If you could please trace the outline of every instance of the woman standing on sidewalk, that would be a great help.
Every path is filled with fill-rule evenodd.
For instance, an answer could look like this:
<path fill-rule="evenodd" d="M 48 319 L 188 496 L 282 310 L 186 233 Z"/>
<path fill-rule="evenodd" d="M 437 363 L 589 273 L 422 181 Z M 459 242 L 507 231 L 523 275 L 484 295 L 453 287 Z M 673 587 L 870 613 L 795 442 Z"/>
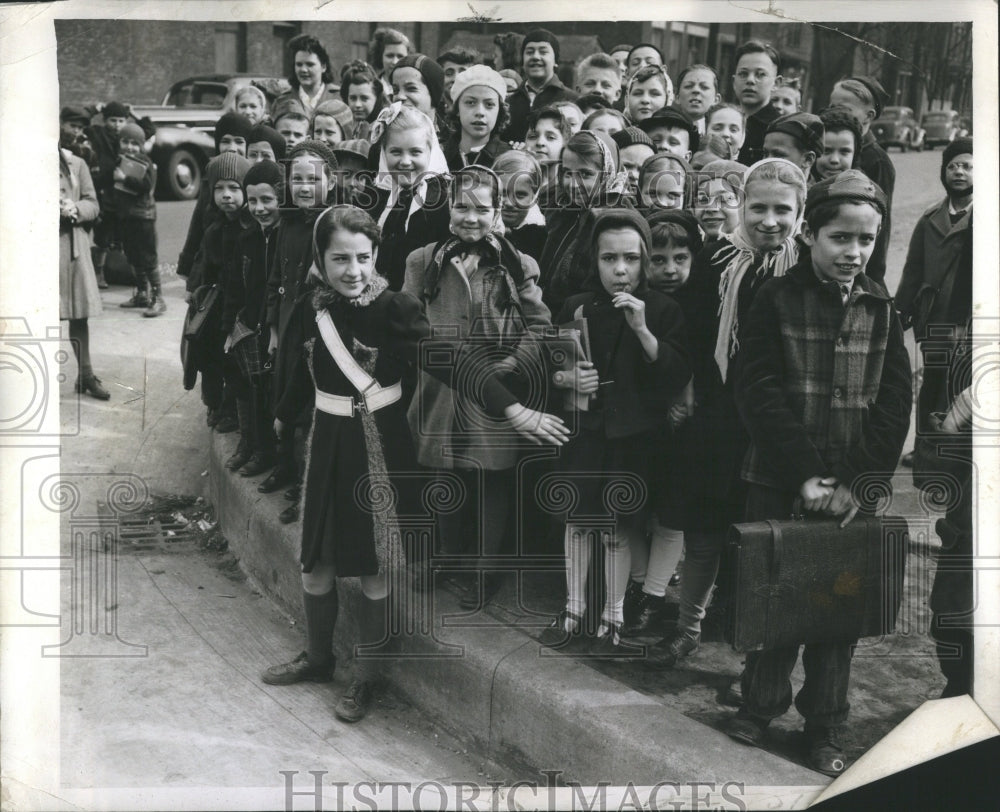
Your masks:
<path fill-rule="evenodd" d="M 79 374 L 75 387 L 76 393 L 86 393 L 100 400 L 110 400 L 110 395 L 93 372 L 90 359 L 88 317 L 102 313 L 101 298 L 91 256 L 89 236 L 82 225 L 95 221 L 100 211 L 95 189 L 86 163 L 66 149 L 60 147 L 60 262 L 59 269 L 60 291 L 60 319 L 69 321 L 69 337 L 79 365 Z"/>
<path fill-rule="evenodd" d="M 369 215 L 354 206 L 340 205 L 324 210 L 315 223 L 313 241 L 314 264 L 308 273 L 315 285 L 310 311 L 302 310 L 305 341 L 293 358 L 287 386 L 275 406 L 275 429 L 279 434 L 315 390 L 315 411 L 307 449 L 303 489 L 301 564 L 308 650 L 291 662 L 266 669 L 262 681 L 274 685 L 331 681 L 335 664 L 332 646 L 338 610 L 337 578 L 361 578 L 360 644 L 350 685 L 334 709 L 339 720 L 357 722 L 368 712 L 382 652 L 365 656 L 388 639 L 387 607 L 391 584 L 405 564 L 396 516 L 418 513 L 420 503 L 415 481 L 404 474 L 416 470 L 416 458 L 406 418 L 406 403 L 402 397 L 403 379 L 413 380 L 419 342 L 430 335 L 430 327 L 417 299 L 388 289 L 388 281 L 374 270 L 381 232 Z"/>

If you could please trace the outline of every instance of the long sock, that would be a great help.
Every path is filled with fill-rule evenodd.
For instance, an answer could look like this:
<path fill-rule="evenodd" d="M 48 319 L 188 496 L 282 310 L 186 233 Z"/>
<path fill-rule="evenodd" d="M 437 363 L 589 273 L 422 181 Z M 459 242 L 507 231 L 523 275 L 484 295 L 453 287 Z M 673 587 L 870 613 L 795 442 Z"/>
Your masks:
<path fill-rule="evenodd" d="M 662 526 L 657 523 L 653 531 L 649 564 L 644 589 L 649 594 L 660 597 L 664 596 L 670 578 L 676 570 L 683 551 L 684 537 L 683 531 Z"/>
<path fill-rule="evenodd" d="M 306 618 L 307 634 L 307 651 L 309 663 L 316 667 L 328 667 L 333 659 L 332 650 L 334 630 L 339 607 L 337 584 L 328 592 L 319 596 L 303 591 L 303 600 Z"/>
<path fill-rule="evenodd" d="M 628 584 L 630 569 L 630 542 L 632 537 L 626 528 L 620 522 L 613 537 L 609 534 L 603 537 L 605 556 L 605 581 L 606 597 L 604 610 L 602 614 L 602 623 L 624 624 L 623 608 L 625 592 Z"/>
<path fill-rule="evenodd" d="M 378 653 L 374 650 L 388 639 L 389 633 L 386 610 L 388 605 L 388 597 L 373 599 L 363 595 L 362 599 L 360 623 L 360 642 L 363 647 L 358 653 L 357 662 L 357 671 L 358 679 L 365 681 L 372 681 L 380 671 L 380 657 L 370 655 Z"/>
<path fill-rule="evenodd" d="M 80 377 L 85 378 L 93 374 L 89 346 L 89 327 L 87 318 L 69 319 L 69 337 L 78 362 Z"/>
<path fill-rule="evenodd" d="M 567 566 L 567 611 L 581 617 L 585 614 L 586 607 L 585 586 L 590 565 L 591 549 L 589 534 L 586 529 L 577 525 L 567 524 L 565 532 L 564 542 Z"/>
<path fill-rule="evenodd" d="M 630 546 L 631 552 L 630 574 L 632 580 L 639 584 L 645 583 L 648 576 L 648 571 L 650 560 L 650 539 L 645 531 L 635 536 Z"/>

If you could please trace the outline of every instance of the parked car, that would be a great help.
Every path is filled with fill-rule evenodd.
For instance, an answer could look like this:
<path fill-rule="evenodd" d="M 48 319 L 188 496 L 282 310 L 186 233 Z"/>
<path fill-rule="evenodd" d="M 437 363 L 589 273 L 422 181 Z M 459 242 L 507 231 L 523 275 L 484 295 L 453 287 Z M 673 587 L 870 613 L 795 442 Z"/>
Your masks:
<path fill-rule="evenodd" d="M 968 135 L 968 130 L 957 111 L 950 109 L 926 112 L 921 123 L 925 131 L 925 143 L 930 149 L 939 144 L 946 145 L 952 142 L 956 138 Z"/>
<path fill-rule="evenodd" d="M 896 146 L 905 152 L 912 148 L 919 151 L 923 149 L 924 143 L 924 132 L 915 118 L 911 108 L 898 106 L 891 106 L 883 109 L 882 115 L 872 123 L 871 130 L 878 143 L 885 148 Z"/>
<path fill-rule="evenodd" d="M 178 199 L 192 199 L 198 195 L 204 167 L 216 153 L 213 135 L 215 124 L 220 116 L 235 107 L 234 98 L 238 90 L 254 81 L 273 86 L 288 81 L 249 74 L 216 74 L 190 77 L 177 82 L 170 87 L 160 105 L 132 106 L 131 111 L 136 118 L 148 117 L 157 129 L 150 154 L 158 169 L 160 196 Z"/>

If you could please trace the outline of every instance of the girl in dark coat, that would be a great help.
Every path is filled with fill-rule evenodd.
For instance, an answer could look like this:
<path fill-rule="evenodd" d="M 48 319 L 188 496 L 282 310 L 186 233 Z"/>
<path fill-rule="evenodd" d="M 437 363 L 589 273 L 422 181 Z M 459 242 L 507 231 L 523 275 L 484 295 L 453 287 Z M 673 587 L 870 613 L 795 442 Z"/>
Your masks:
<path fill-rule="evenodd" d="M 309 273 L 314 285 L 302 343 L 286 353 L 291 366 L 289 379 L 277 403 L 275 427 L 280 434 L 286 421 L 295 420 L 303 404 L 314 394 L 315 408 L 307 450 L 303 505 L 301 557 L 308 647 L 295 661 L 267 669 L 261 679 L 270 684 L 289 684 L 301 681 L 329 682 L 335 663 L 331 652 L 338 607 L 337 578 L 360 577 L 363 595 L 360 617 L 361 643 L 371 649 L 387 639 L 386 609 L 390 586 L 404 563 L 397 516 L 416 515 L 420 501 L 414 478 L 405 476 L 416 469 L 416 458 L 407 423 L 401 381 L 413 375 L 420 341 L 431 334 L 419 302 L 413 296 L 388 290 L 387 280 L 375 273 L 375 257 L 379 242 L 379 228 L 367 214 L 353 206 L 335 206 L 318 216 L 312 242 L 314 263 Z M 361 650 L 352 682 L 334 711 L 342 721 L 357 722 L 370 707 L 378 660 Z M 379 496 L 391 490 L 396 497 L 387 508 Z"/>
<path fill-rule="evenodd" d="M 417 109 L 395 102 L 380 113 L 372 128 L 372 143 L 377 146 L 378 169 L 371 183 L 358 195 L 356 202 L 374 218 L 382 230 L 382 249 L 378 254 L 376 270 L 387 279 L 391 290 L 401 290 L 403 283 L 407 257 L 414 251 L 430 242 L 435 242 L 449 238 L 449 214 L 446 176 L 449 168 L 436 138 L 433 122 Z"/>
<path fill-rule="evenodd" d="M 645 485 L 673 399 L 682 392 L 691 375 L 680 307 L 669 296 L 650 289 L 644 280 L 651 246 L 648 223 L 633 209 L 608 209 L 597 211 L 586 251 L 592 268 L 587 291 L 568 297 L 555 321 L 560 324 L 579 318 L 587 319 L 591 359 L 579 364 L 574 373 L 555 372 L 554 385 L 575 389 L 580 395 L 594 395 L 587 410 L 579 412 L 579 432 L 561 452 L 560 465 L 570 482 L 579 515 L 605 503 L 615 516 L 614 532 L 599 531 L 604 542 L 606 599 L 594 653 L 621 657 L 628 648 L 621 643 L 624 595 L 630 573 L 630 540 L 644 533 Z M 567 606 L 540 638 L 544 645 L 561 645 L 569 635 L 581 633 L 586 600 L 584 587 L 590 562 L 589 532 L 596 529 L 569 515 L 565 535 L 567 563 Z M 596 471 L 606 472 L 601 478 L 589 474 Z M 574 471 L 584 475 L 574 480 Z"/>
<path fill-rule="evenodd" d="M 509 119 L 509 111 L 505 101 L 506 95 L 506 85 L 504 79 L 494 70 L 484 65 L 474 65 L 457 76 L 451 91 L 454 100 L 446 122 L 451 127 L 451 134 L 442 146 L 450 171 L 455 172 L 469 165 L 492 167 L 497 156 L 511 149 L 510 144 L 500 138 L 498 134 L 504 130 Z"/>

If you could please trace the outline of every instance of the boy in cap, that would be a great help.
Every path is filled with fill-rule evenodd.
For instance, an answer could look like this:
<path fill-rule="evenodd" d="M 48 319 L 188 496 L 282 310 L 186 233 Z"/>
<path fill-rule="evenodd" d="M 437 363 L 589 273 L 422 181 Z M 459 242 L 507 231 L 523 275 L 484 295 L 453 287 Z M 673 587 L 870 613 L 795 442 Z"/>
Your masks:
<path fill-rule="evenodd" d="M 136 293 L 120 306 L 126 308 L 144 307 L 144 317 L 158 317 L 167 310 L 161 292 L 157 250 L 155 191 L 157 176 L 156 168 L 152 161 L 143 151 L 146 135 L 143 129 L 135 122 L 127 122 L 119 132 L 119 162 L 112 174 L 113 182 L 113 208 L 116 213 L 118 232 L 125 254 L 134 270 L 136 281 Z"/>
<path fill-rule="evenodd" d="M 93 150 L 84 131 L 89 125 L 91 116 L 82 108 L 71 106 L 64 106 L 60 112 L 60 138 L 59 145 L 85 161 L 89 165 L 93 157 Z"/>
<path fill-rule="evenodd" d="M 763 144 L 764 157 L 773 158 L 784 158 L 799 166 L 807 180 L 812 176 L 812 169 L 818 156 L 823 155 L 824 145 L 824 124 L 819 117 L 810 113 L 800 112 L 782 116 L 768 125 Z"/>
<path fill-rule="evenodd" d="M 104 268 L 109 247 L 119 241 L 114 206 L 114 173 L 119 157 L 119 132 L 128 120 L 129 114 L 127 108 L 121 102 L 113 101 L 104 105 L 100 110 L 104 125 L 91 125 L 84 130 L 92 148 L 92 152 L 89 167 L 100 207 L 100 216 L 94 227 L 94 240 L 93 261 L 99 287 L 106 288 L 108 284 L 104 280 Z"/>
<path fill-rule="evenodd" d="M 630 201 L 634 204 L 638 202 L 639 187 L 638 183 L 640 170 L 644 162 L 655 154 L 656 149 L 650 137 L 638 127 L 631 126 L 612 134 L 611 138 L 619 148 L 619 160 L 620 168 L 627 173 L 628 181 L 628 193 Z"/>
<path fill-rule="evenodd" d="M 871 277 L 880 281 L 884 280 L 887 247 L 891 234 L 891 219 L 892 201 L 896 174 L 894 166 L 888 154 L 878 143 L 871 131 L 872 122 L 881 116 L 884 106 L 889 100 L 888 94 L 876 78 L 868 76 L 853 76 L 835 83 L 830 98 L 830 105 L 844 105 L 850 108 L 862 123 L 862 136 L 859 168 L 886 194 L 887 210 L 878 242 L 866 273 Z"/>
<path fill-rule="evenodd" d="M 439 54 L 436 61 L 442 69 L 444 76 L 444 96 L 446 103 L 450 106 L 456 97 L 451 91 L 457 77 L 463 72 L 482 61 L 480 54 L 474 50 L 460 46 L 457 46 Z"/>
<path fill-rule="evenodd" d="M 365 178 L 360 174 L 366 170 L 372 144 L 365 139 L 349 139 L 334 145 L 332 152 L 336 158 L 338 168 L 337 175 L 337 184 L 341 190 L 340 197 L 346 201 L 352 201 L 356 195 L 362 193 L 365 187 Z"/>
<path fill-rule="evenodd" d="M 555 74 L 555 68 L 559 60 L 559 39 L 551 32 L 542 28 L 527 32 L 522 43 L 522 64 L 525 80 L 521 86 L 509 95 L 510 121 L 504 138 L 511 142 L 524 142 L 527 133 L 529 113 L 563 100 L 574 101 L 578 95 L 565 86 Z"/>
<path fill-rule="evenodd" d="M 840 518 L 844 528 L 860 510 L 853 494 L 856 483 L 878 477 L 887 489 L 908 431 L 912 398 L 910 363 L 893 303 L 884 287 L 864 274 L 886 206 L 885 193 L 860 171 L 850 170 L 815 184 L 807 193 L 803 237 L 811 249 L 809 259 L 801 260 L 784 275 L 765 282 L 750 308 L 735 372 L 735 400 L 752 441 L 741 472 L 748 484 L 746 522 L 789 517 L 797 497 L 805 509 Z M 832 640 L 807 644 L 803 656 L 805 681 L 794 702 L 804 718 L 809 766 L 828 775 L 838 776 L 847 766 L 839 735 L 849 712 L 848 689 L 854 640 Z M 749 652 L 742 680 L 743 705 L 726 730 L 735 740 L 759 746 L 770 720 L 784 714 L 792 702 L 791 674 L 799 655 L 799 645 Z"/>
<path fill-rule="evenodd" d="M 639 122 L 637 126 L 649 136 L 657 152 L 669 152 L 688 161 L 699 146 L 699 134 L 696 126 L 689 116 L 676 106 L 667 106 L 655 111 L 650 117 Z"/>

